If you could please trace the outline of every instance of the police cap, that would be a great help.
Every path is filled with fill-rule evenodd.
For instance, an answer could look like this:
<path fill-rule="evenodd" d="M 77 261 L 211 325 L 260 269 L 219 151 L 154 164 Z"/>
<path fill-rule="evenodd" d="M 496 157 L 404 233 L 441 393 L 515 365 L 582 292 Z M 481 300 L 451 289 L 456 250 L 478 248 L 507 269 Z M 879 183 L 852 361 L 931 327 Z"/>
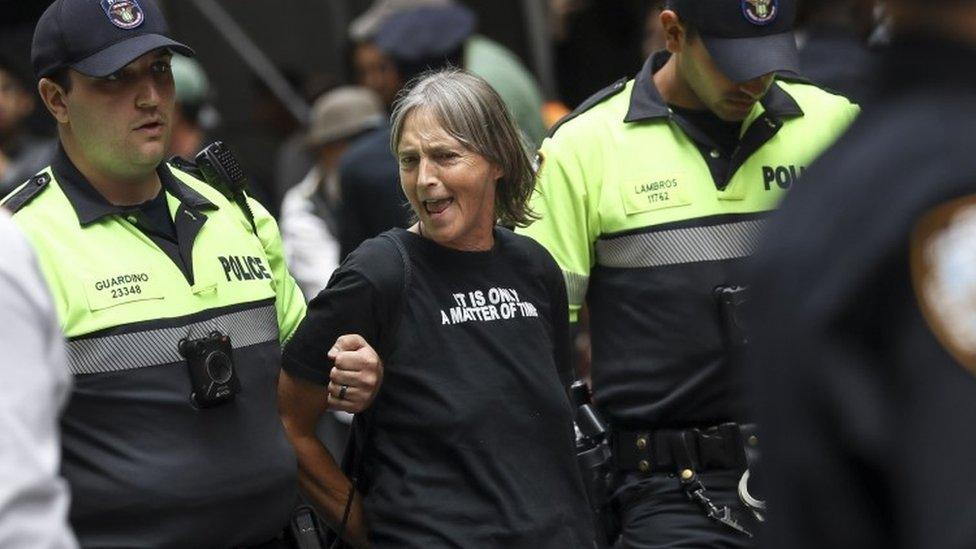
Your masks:
<path fill-rule="evenodd" d="M 476 17 L 470 10 L 462 6 L 453 5 L 440 7 L 423 7 L 394 14 L 382 24 L 375 38 L 376 45 L 397 61 L 412 63 L 434 62 L 449 57 L 461 49 L 466 39 L 475 31 Z"/>
<path fill-rule="evenodd" d="M 44 12 L 38 22 L 34 33 L 31 57 L 35 74 L 39 78 L 46 77 L 67 66 L 85 75 L 96 77 L 108 76 L 148 52 L 163 47 L 188 56 L 195 55 L 192 49 L 170 38 L 167 24 L 155 0 L 56 0 Z"/>
<path fill-rule="evenodd" d="M 349 26 L 349 37 L 356 42 L 361 42 L 374 39 L 380 28 L 390 17 L 398 13 L 424 7 L 441 7 L 454 4 L 454 0 L 376 0 L 363 14 L 353 20 Z"/>
<path fill-rule="evenodd" d="M 794 36 L 792 31 L 797 9 L 797 0 L 668 0 L 667 8 L 675 11 L 681 21 L 693 27 L 702 38 L 708 51 L 721 71 L 735 81 L 744 82 L 772 72 L 786 72 L 799 73 L 799 60 Z"/>

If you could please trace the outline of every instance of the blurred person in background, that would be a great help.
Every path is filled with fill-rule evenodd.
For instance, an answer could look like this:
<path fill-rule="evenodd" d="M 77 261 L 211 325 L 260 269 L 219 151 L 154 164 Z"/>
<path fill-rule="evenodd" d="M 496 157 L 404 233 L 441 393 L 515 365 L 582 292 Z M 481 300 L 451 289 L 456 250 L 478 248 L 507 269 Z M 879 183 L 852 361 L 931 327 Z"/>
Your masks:
<path fill-rule="evenodd" d="M 477 18 L 471 10 L 451 0 L 376 0 L 373 5 L 350 25 L 350 37 L 353 42 L 353 64 L 359 83 L 375 89 L 387 104 L 391 105 L 397 91 L 411 79 L 404 77 L 402 63 L 410 61 L 402 56 L 412 54 L 396 46 L 405 43 L 416 42 L 418 38 L 405 36 L 391 39 L 390 46 L 382 47 L 374 41 L 382 26 L 393 16 L 420 8 L 448 8 L 453 14 L 450 24 L 466 30 L 462 56 L 453 64 L 485 79 L 499 92 L 531 147 L 538 147 L 545 135 L 546 128 L 542 119 L 543 97 L 538 84 L 532 74 L 515 54 L 497 42 L 476 32 Z M 417 32 L 435 35 L 444 31 L 433 28 L 419 28 L 409 22 L 400 27 L 408 32 L 415 28 Z M 430 20 L 429 15 L 417 15 L 418 19 Z"/>
<path fill-rule="evenodd" d="M 391 108 L 397 94 L 407 82 L 399 71 L 395 61 L 375 43 L 376 36 L 381 26 L 392 16 L 398 13 L 424 7 L 442 7 L 452 5 L 454 0 L 374 0 L 368 9 L 350 23 L 348 31 L 349 38 L 352 43 L 351 62 L 354 77 L 358 84 L 374 90 L 380 97 L 387 109 Z"/>
<path fill-rule="evenodd" d="M 0 363 L 0 373 L 4 381 L 0 389 L 0 547 L 7 549 L 74 549 L 77 543 L 67 523 L 70 496 L 67 484 L 58 474 L 60 459 L 60 440 L 58 418 L 69 397 L 71 382 L 65 355 L 64 341 L 58 325 L 57 314 L 31 249 L 5 212 L 0 208 L 0 302 L 3 328 L 0 332 L 0 343 L 6 355 Z"/>
<path fill-rule="evenodd" d="M 350 25 L 350 36 L 356 44 L 352 53 L 357 81 L 376 92 L 388 109 L 404 85 L 428 67 L 440 67 L 461 63 L 461 48 L 469 29 L 448 26 L 431 34 L 421 34 L 424 30 L 408 19 L 407 33 L 402 32 L 402 18 L 390 27 L 384 26 L 393 18 L 423 6 L 434 8 L 451 5 L 447 0 L 380 0 Z M 380 128 L 368 133 L 346 152 L 340 164 L 339 177 L 344 202 L 340 218 L 340 259 L 344 258 L 364 241 L 394 227 L 407 227 L 410 223 L 409 207 L 398 182 L 398 165 L 389 148 L 390 126 L 384 123 Z M 423 57 L 408 67 L 398 62 L 389 51 L 390 45 L 401 40 L 407 41 L 402 46 Z M 379 47 L 382 40 L 387 49 Z M 455 19 L 446 22 L 456 25 Z"/>
<path fill-rule="evenodd" d="M 329 91 L 316 100 L 312 108 L 312 122 L 305 138 L 306 145 L 317 161 L 300 183 L 285 193 L 280 221 L 284 247 L 290 270 L 307 299 L 311 299 L 323 289 L 340 261 L 339 236 L 339 218 L 343 200 L 340 187 L 338 171 L 340 162 L 347 149 L 366 133 L 385 123 L 385 109 L 378 97 L 369 88 L 346 86 Z"/>
<path fill-rule="evenodd" d="M 192 160 L 207 142 L 207 135 L 218 127 L 219 115 L 212 104 L 213 98 L 209 80 L 201 65 L 195 59 L 175 54 L 171 61 L 171 70 L 174 78 L 176 108 L 174 115 L 170 149 L 170 153 L 186 160 Z"/>
<path fill-rule="evenodd" d="M 257 77 L 253 77 L 254 102 L 252 106 L 252 116 L 256 124 L 264 130 L 270 138 L 267 150 L 274 150 L 272 164 L 266 166 L 264 171 L 252 171 L 249 175 L 251 186 L 256 198 L 266 206 L 275 218 L 280 217 L 280 205 L 286 191 L 299 181 L 315 163 L 303 144 L 306 120 L 298 120 L 264 82 Z M 292 88 L 297 90 L 303 87 L 304 75 L 299 71 L 289 67 L 279 67 L 281 74 Z"/>
<path fill-rule="evenodd" d="M 315 162 L 304 141 L 309 120 L 299 120 L 263 80 L 255 76 L 252 81 L 255 99 L 252 108 L 252 116 L 256 124 L 263 128 L 270 139 L 268 147 L 274 150 L 272 163 L 265 162 L 266 170 L 249 173 L 252 189 L 261 203 L 266 205 L 271 213 L 277 218 L 280 214 L 281 203 L 286 192 L 304 178 Z M 277 68 L 290 87 L 311 103 L 324 92 L 335 85 L 332 78 L 325 74 L 313 74 L 297 68 L 285 66 Z"/>
<path fill-rule="evenodd" d="M 48 164 L 55 151 L 55 141 L 30 134 L 26 126 L 27 119 L 35 109 L 36 101 L 32 86 L 34 81 L 29 69 L 9 52 L 0 52 L 0 197 L 4 196 Z"/>
<path fill-rule="evenodd" d="M 801 74 L 812 82 L 846 96 L 862 106 L 869 101 L 874 89 L 875 54 L 868 46 L 868 40 L 875 27 L 874 3 L 868 0 L 805 0 L 799 4 L 797 19 L 797 37 Z"/>
<path fill-rule="evenodd" d="M 755 346 L 749 381 L 763 431 L 769 514 L 762 547 L 770 549 L 897 549 L 920 548 L 959 549 L 976 547 L 976 475 L 972 474 L 976 445 L 970 426 L 976 423 L 976 161 L 971 134 L 976 106 L 976 3 L 966 0 L 886 0 L 893 42 L 879 54 L 879 93 L 847 134 L 805 174 L 802 182 L 772 221 L 752 271 Z"/>
<path fill-rule="evenodd" d="M 539 185 L 532 206 L 543 218 L 520 232 L 536 238 L 551 251 L 565 274 L 572 322 L 585 301 L 590 312 L 593 400 L 610 425 L 612 483 L 606 514 L 619 522 L 618 548 L 713 547 L 751 547 L 759 524 L 739 496 L 738 486 L 747 468 L 747 451 L 758 444 L 733 362 L 744 341 L 736 323 L 744 295 L 742 269 L 766 218 L 809 163 L 843 132 L 859 111 L 848 99 L 778 74 L 799 71 L 793 27 L 795 0 L 670 0 L 659 16 L 668 48 L 649 57 L 634 80 L 621 79 L 590 98 L 553 130 L 539 152 Z"/>

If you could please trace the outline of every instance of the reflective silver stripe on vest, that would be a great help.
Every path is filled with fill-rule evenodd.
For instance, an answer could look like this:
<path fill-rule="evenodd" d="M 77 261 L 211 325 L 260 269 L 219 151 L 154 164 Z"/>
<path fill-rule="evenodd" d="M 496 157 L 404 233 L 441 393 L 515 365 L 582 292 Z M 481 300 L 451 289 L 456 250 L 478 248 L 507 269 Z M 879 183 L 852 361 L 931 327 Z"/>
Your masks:
<path fill-rule="evenodd" d="M 562 272 L 566 285 L 569 305 L 583 305 L 588 285 L 589 276 L 581 275 L 563 270 Z"/>
<path fill-rule="evenodd" d="M 726 224 L 703 227 L 694 227 L 631 235 L 596 241 L 597 264 L 607 267 L 628 268 L 654 267 L 747 257 L 753 253 L 766 220 L 757 219 Z"/>
<path fill-rule="evenodd" d="M 183 338 L 193 339 L 205 336 L 215 330 L 230 336 L 234 349 L 272 341 L 278 342 L 279 335 L 276 308 L 272 305 L 241 311 L 182 326 L 77 340 L 68 342 L 69 370 L 76 375 L 129 370 L 184 361 L 178 350 L 178 342 Z"/>

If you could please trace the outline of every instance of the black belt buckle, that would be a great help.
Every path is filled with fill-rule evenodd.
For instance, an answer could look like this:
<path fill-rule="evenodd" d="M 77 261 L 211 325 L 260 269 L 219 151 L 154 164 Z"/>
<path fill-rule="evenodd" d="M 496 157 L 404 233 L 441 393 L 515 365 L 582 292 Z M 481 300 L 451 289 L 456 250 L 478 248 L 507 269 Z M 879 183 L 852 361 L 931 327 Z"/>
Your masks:
<path fill-rule="evenodd" d="M 739 425 L 735 423 L 725 423 L 712 428 L 697 431 L 700 465 L 706 469 L 736 469 L 745 468 L 746 464 L 742 437 Z"/>

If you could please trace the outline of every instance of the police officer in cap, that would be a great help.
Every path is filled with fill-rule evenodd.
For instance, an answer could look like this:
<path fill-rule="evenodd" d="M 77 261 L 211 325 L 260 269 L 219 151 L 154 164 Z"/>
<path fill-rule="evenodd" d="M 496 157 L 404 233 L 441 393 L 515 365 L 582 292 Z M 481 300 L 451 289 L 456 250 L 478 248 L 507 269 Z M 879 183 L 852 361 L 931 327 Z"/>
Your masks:
<path fill-rule="evenodd" d="M 892 17 L 893 43 L 882 54 L 876 99 L 838 144 L 812 167 L 772 223 L 755 269 L 756 354 L 752 374 L 765 431 L 764 444 L 770 512 L 765 547 L 778 549 L 823 548 L 976 547 L 974 516 L 976 441 L 970 426 L 976 423 L 976 166 L 970 135 L 976 108 L 976 4 L 963 0 L 889 0 L 886 4 Z"/>
<path fill-rule="evenodd" d="M 650 57 L 635 78 L 621 80 L 593 96 L 559 124 L 541 147 L 539 189 L 532 206 L 543 218 L 523 231 L 547 246 L 564 271 L 573 321 L 585 301 L 591 316 L 593 398 L 611 426 L 613 485 L 610 504 L 620 524 L 619 548 L 748 547 L 757 526 L 739 499 L 737 486 L 746 468 L 745 445 L 758 443 L 731 372 L 730 355 L 747 340 L 737 321 L 745 283 L 739 271 L 767 217 L 805 167 L 841 134 L 859 111 L 850 101 L 794 78 L 798 63 L 792 25 L 796 9 L 794 0 L 669 0 L 660 16 L 668 49 Z"/>
<path fill-rule="evenodd" d="M 275 387 L 281 346 L 304 315 L 306 303 L 284 264 L 279 232 L 273 218 L 257 203 L 213 176 L 205 183 L 200 165 L 164 163 L 174 116 L 174 85 L 169 62 L 174 52 L 193 56 L 193 50 L 170 38 L 161 12 L 153 0 L 56 0 L 42 15 L 35 30 L 32 58 L 42 101 L 57 122 L 60 146 L 51 165 L 14 191 L 3 203 L 34 247 L 68 341 L 68 361 L 76 389 L 62 419 L 63 473 L 72 491 L 71 523 L 84 547 L 275 547 L 295 502 L 296 462 L 276 412 Z M 343 402 L 337 407 L 355 412 L 355 402 Z"/>

